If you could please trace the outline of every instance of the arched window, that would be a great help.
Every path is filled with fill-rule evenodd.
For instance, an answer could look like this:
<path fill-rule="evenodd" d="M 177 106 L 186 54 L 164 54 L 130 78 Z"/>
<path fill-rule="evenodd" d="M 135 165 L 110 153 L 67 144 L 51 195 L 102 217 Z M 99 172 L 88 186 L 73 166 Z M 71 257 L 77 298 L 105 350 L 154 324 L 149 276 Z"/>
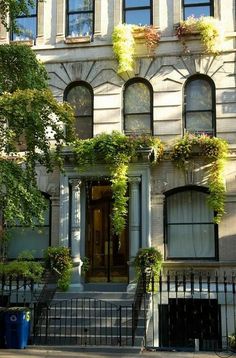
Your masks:
<path fill-rule="evenodd" d="M 153 118 L 152 101 L 153 103 L 153 93 L 152 88 L 149 82 L 143 79 L 132 79 L 126 83 L 124 91 L 124 130 L 125 134 L 152 134 Z"/>
<path fill-rule="evenodd" d="M 185 124 L 185 131 L 192 133 L 197 134 L 205 133 L 211 136 L 215 135 L 216 130 L 215 119 L 215 88 L 214 84 L 212 80 L 206 76 L 192 76 L 187 82 L 185 86 L 184 98 L 185 100 L 184 104 Z"/>
<path fill-rule="evenodd" d="M 66 35 L 73 37 L 81 36 L 92 35 L 94 31 L 94 0 L 67 0 L 67 26 Z"/>
<path fill-rule="evenodd" d="M 216 242 L 216 235 L 217 225 L 213 223 L 214 213 L 207 203 L 208 192 L 203 188 L 192 186 L 188 187 L 183 187 L 176 190 L 172 190 L 166 193 L 165 208 L 165 236 L 167 247 L 167 258 L 172 259 L 176 258 L 187 259 L 216 259 L 217 255 Z"/>
<path fill-rule="evenodd" d="M 86 83 L 81 81 L 81 82 L 72 83 L 72 84 L 68 86 L 65 92 L 65 100 L 70 103 L 75 110 L 75 127 L 76 133 L 79 138 L 83 139 L 92 138 L 93 136 L 93 93 L 92 89 L 90 85 Z"/>

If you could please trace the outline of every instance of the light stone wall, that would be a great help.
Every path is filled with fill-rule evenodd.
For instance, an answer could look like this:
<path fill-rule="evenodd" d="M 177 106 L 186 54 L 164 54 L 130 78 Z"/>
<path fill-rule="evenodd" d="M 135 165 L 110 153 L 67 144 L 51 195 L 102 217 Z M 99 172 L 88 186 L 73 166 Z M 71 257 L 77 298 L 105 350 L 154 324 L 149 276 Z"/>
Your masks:
<path fill-rule="evenodd" d="M 209 76 L 214 82 L 216 89 L 216 122 L 217 136 L 224 138 L 230 143 L 232 154 L 226 168 L 225 175 L 227 189 L 226 208 L 227 213 L 219 227 L 219 239 L 220 261 L 230 263 L 235 262 L 236 254 L 236 163 L 235 159 L 236 145 L 236 76 L 235 41 L 236 37 L 235 0 L 214 0 L 215 17 L 221 20 L 226 33 L 227 39 L 224 51 L 216 56 L 205 54 L 198 38 L 192 40 L 188 42 L 190 53 L 184 53 L 182 45 L 175 36 L 174 26 L 180 22 L 182 16 L 181 0 L 153 0 L 154 25 L 160 26 L 161 40 L 153 56 L 149 56 L 146 46 L 140 41 L 136 46 L 135 68 L 133 72 L 120 75 L 116 74 L 117 62 L 113 55 L 111 38 L 114 26 L 122 21 L 122 0 L 95 0 L 95 30 L 93 42 L 65 44 L 65 1 L 61 0 L 40 2 L 39 16 L 43 16 L 38 21 L 38 38 L 33 49 L 37 54 L 39 59 L 45 63 L 50 78 L 49 83 L 54 95 L 59 101 L 63 101 L 64 91 L 70 83 L 82 80 L 90 84 L 94 92 L 94 134 L 123 129 L 122 107 L 123 103 L 123 89 L 127 80 L 134 77 L 139 77 L 147 79 L 153 87 L 153 108 L 154 134 L 167 144 L 171 145 L 176 138 L 180 138 L 183 133 L 183 92 L 185 83 L 189 76 L 196 74 L 203 74 Z M 164 191 L 191 183 L 206 186 L 206 169 L 203 163 L 196 161 L 193 168 L 189 168 L 189 173 L 185 174 L 176 168 L 171 162 L 167 160 L 151 169 L 151 208 L 150 212 L 151 220 L 151 243 L 161 249 L 164 254 L 163 233 L 163 215 Z M 58 203 L 68 201 L 68 192 L 64 192 L 63 179 L 61 181 L 61 197 L 59 197 L 59 173 L 47 178 L 44 173 L 39 172 L 39 185 L 42 190 L 52 193 L 52 244 L 59 244 L 60 212 Z M 8 35 L 3 27 L 0 27 L 0 43 L 8 42 Z M 61 216 L 65 215 L 66 208 L 61 211 Z"/>

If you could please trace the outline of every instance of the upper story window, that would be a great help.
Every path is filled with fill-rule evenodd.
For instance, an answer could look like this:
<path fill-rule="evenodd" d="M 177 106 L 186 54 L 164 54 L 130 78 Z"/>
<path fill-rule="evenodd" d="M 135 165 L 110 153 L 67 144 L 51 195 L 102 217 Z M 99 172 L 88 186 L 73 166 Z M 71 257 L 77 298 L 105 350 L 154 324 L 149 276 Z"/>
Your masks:
<path fill-rule="evenodd" d="M 16 24 L 19 30 L 19 34 L 14 32 L 11 34 L 11 40 L 16 41 L 26 41 L 31 40 L 35 41 L 37 33 L 37 5 L 38 1 L 36 0 L 35 1 L 35 5 L 32 7 L 28 5 L 28 14 L 23 14 L 17 17 L 16 20 Z"/>
<path fill-rule="evenodd" d="M 67 88 L 65 92 L 65 100 L 70 103 L 75 110 L 75 131 L 79 138 L 83 139 L 92 138 L 93 136 L 93 93 L 92 89 L 88 83 L 84 82 L 76 82 L 78 83 L 73 83 L 69 86 Z"/>
<path fill-rule="evenodd" d="M 183 19 L 186 20 L 189 16 L 193 16 L 196 18 L 198 18 L 202 16 L 212 16 L 214 15 L 213 6 L 213 0 L 183 0 Z"/>
<path fill-rule="evenodd" d="M 123 0 L 123 13 L 124 23 L 130 24 L 143 25 L 151 25 L 152 23 L 152 0 Z"/>
<path fill-rule="evenodd" d="M 73 37 L 80 36 L 93 35 L 94 25 L 94 0 L 67 0 L 67 36 L 71 36 Z"/>
<path fill-rule="evenodd" d="M 124 91 L 124 130 L 126 134 L 152 134 L 153 112 L 152 113 L 153 92 L 152 88 L 149 82 L 143 79 L 132 79 L 126 83 Z"/>
<path fill-rule="evenodd" d="M 215 111 L 215 88 L 214 84 L 211 79 L 206 76 L 192 76 L 187 82 L 185 86 L 185 91 L 184 95 L 185 99 L 184 107 L 185 121 L 185 131 L 196 134 L 205 133 L 212 136 L 216 134 Z"/>
<path fill-rule="evenodd" d="M 217 235 L 217 225 L 213 223 L 214 214 L 213 210 L 208 206 L 207 199 L 208 194 L 206 189 L 198 187 L 183 187 L 178 190 L 172 190 L 168 193 L 166 193 L 165 210 L 165 235 L 167 247 L 167 258 L 203 259 L 204 258 L 213 259 L 217 258 L 217 243 L 216 239 Z"/>

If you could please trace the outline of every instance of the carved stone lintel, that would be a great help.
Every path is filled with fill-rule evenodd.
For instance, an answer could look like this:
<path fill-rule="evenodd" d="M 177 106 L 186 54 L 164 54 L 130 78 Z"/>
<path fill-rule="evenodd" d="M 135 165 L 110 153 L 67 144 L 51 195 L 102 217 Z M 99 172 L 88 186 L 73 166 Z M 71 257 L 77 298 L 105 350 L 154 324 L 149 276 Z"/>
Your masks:
<path fill-rule="evenodd" d="M 77 178 L 75 179 L 70 179 L 69 182 L 71 184 L 72 188 L 73 191 L 77 191 L 81 189 L 80 188 L 82 184 L 82 180 Z"/>
<path fill-rule="evenodd" d="M 137 176 L 130 176 L 128 180 L 130 181 L 128 182 L 132 185 L 133 184 L 139 184 L 141 181 L 141 177 Z"/>

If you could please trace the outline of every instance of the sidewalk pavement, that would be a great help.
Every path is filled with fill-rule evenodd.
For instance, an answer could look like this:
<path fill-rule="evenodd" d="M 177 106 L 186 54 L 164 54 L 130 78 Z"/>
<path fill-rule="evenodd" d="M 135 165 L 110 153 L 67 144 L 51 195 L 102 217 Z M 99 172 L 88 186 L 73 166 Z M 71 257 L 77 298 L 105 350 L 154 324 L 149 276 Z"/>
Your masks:
<path fill-rule="evenodd" d="M 74 358 L 85 358 L 89 357 L 94 358 L 135 358 L 139 357 L 148 358 L 208 358 L 215 358 L 218 356 L 213 352 L 181 352 L 145 351 L 138 353 L 128 353 L 124 352 L 114 353 L 105 353 L 100 350 L 89 352 L 86 348 L 83 352 L 81 349 L 76 351 L 76 347 L 65 347 L 48 349 L 36 347 L 38 348 L 14 349 L 0 349 L 0 358 L 14 358 L 18 357 L 39 358 L 57 357 Z"/>

